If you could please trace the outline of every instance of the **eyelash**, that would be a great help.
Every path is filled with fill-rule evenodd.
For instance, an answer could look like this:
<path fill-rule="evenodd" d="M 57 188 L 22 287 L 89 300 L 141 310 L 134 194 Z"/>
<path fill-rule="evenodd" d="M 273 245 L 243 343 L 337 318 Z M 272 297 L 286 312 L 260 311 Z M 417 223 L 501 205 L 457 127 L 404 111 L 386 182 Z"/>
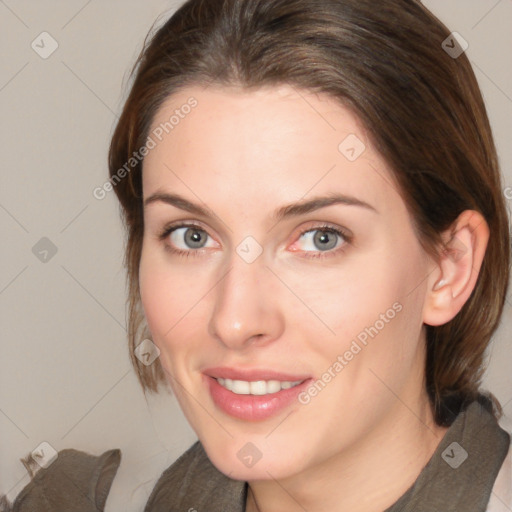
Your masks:
<path fill-rule="evenodd" d="M 300 232 L 299 238 L 312 231 L 321 231 L 335 234 L 343 240 L 344 244 L 340 247 L 326 251 L 304 251 L 306 254 L 305 258 L 316 259 L 323 259 L 335 256 L 345 251 L 347 243 L 350 246 L 353 237 L 349 233 L 342 229 L 326 224 L 310 227 Z M 164 243 L 171 233 L 176 230 L 184 227 L 195 228 L 200 231 L 207 233 L 200 225 L 193 223 L 183 223 L 175 225 L 166 226 L 162 232 L 157 238 Z M 171 253 L 183 257 L 198 256 L 202 249 L 196 249 L 186 250 L 177 249 L 166 243 L 164 248 Z M 311 252 L 314 254 L 309 254 Z"/>

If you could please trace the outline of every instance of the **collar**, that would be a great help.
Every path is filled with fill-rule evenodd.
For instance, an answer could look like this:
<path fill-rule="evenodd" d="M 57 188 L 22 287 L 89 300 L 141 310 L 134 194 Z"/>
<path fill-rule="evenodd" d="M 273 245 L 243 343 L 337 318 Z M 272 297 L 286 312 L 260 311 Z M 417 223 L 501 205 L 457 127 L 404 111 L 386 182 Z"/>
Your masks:
<path fill-rule="evenodd" d="M 485 512 L 496 478 L 510 446 L 510 435 L 500 427 L 492 414 L 478 400 L 471 403 L 466 410 L 460 413 L 450 427 L 433 455 L 420 474 L 414 485 L 392 506 L 384 512 L 407 512 L 460 511 Z"/>
<path fill-rule="evenodd" d="M 497 475 L 509 449 L 510 435 L 499 426 L 495 418 L 479 401 L 475 401 L 459 414 L 446 433 L 435 452 L 411 488 L 385 512 L 485 512 Z M 199 440 L 160 476 L 143 512 L 185 510 L 208 510 L 212 512 L 244 512 L 247 495 L 247 483 L 229 478 L 215 468 L 208 458 Z"/>

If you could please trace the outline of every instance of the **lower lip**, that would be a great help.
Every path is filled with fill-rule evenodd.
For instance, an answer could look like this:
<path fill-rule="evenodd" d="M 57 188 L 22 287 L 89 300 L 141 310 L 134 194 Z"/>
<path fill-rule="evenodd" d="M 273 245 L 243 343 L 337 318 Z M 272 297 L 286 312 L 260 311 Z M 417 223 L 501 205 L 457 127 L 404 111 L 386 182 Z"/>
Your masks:
<path fill-rule="evenodd" d="M 307 387 L 312 379 L 308 379 L 293 388 L 285 389 L 275 393 L 264 395 L 244 395 L 236 394 L 228 390 L 219 384 L 215 378 L 207 376 L 203 376 L 207 379 L 207 383 L 212 398 L 215 404 L 224 412 L 233 417 L 248 421 L 262 421 L 280 412 L 290 405 L 297 399 L 297 395 Z"/>

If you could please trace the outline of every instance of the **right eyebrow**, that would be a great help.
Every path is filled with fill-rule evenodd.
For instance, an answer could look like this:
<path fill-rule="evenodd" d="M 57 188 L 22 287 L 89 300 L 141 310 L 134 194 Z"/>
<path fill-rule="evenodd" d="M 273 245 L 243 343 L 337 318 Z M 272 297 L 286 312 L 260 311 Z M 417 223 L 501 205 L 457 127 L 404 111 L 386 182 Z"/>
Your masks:
<path fill-rule="evenodd" d="M 162 202 L 197 215 L 200 215 L 206 217 L 214 217 L 216 216 L 213 211 L 208 208 L 191 202 L 178 194 L 171 194 L 160 192 L 156 192 L 147 198 L 144 202 L 144 206 L 157 202 Z"/>

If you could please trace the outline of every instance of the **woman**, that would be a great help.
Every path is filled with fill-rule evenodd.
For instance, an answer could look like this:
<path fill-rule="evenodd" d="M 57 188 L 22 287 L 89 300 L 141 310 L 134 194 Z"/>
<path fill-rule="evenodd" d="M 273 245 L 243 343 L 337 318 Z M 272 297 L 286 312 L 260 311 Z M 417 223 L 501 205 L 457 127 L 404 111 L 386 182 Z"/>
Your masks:
<path fill-rule="evenodd" d="M 500 404 L 480 391 L 484 352 L 499 321 L 505 299 L 509 270 L 509 231 L 496 153 L 483 101 L 461 40 L 415 0 L 393 0 L 377 5 L 369 0 L 189 0 L 156 32 L 138 59 L 133 85 L 112 139 L 109 158 L 111 182 L 121 203 L 128 234 L 126 258 L 130 288 L 130 351 L 143 389 L 157 392 L 160 384 L 169 383 L 199 440 L 162 475 L 147 503 L 146 510 L 271 511 L 319 510 L 386 511 L 485 511 L 493 495 L 503 501 L 508 490 L 497 486 L 510 464 L 510 436 L 498 426 Z"/>

